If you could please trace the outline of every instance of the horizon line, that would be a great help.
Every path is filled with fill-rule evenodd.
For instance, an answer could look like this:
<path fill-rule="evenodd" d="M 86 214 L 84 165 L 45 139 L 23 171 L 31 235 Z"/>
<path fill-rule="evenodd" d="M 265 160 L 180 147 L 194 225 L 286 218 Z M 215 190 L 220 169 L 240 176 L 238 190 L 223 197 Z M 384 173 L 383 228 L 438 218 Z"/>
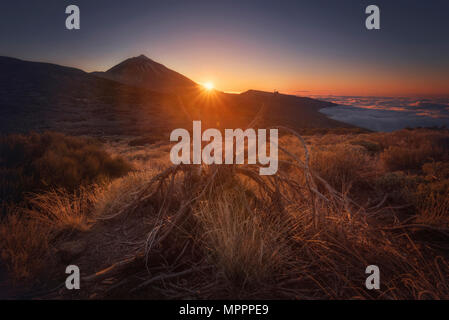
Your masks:
<path fill-rule="evenodd" d="M 349 94 L 327 93 L 320 93 L 309 90 L 278 90 L 274 89 L 270 91 L 265 89 L 249 88 L 240 91 L 232 90 L 226 90 L 215 88 L 218 91 L 229 94 L 241 94 L 252 90 L 255 91 L 268 92 L 276 92 L 287 95 L 302 97 L 330 96 L 341 97 L 361 97 L 384 98 L 418 98 L 416 99 L 424 98 L 449 98 L 449 93 L 426 94 L 422 93 L 406 94 L 383 95 L 369 94 L 366 95 L 362 94 Z M 0 57 L 15 59 L 27 62 L 50 64 L 68 68 L 72 68 L 80 70 L 88 74 L 91 74 L 95 72 L 106 72 L 110 69 L 128 59 L 144 56 L 149 59 L 155 62 L 163 65 L 171 70 L 179 73 L 201 86 L 201 83 L 193 79 L 189 76 L 181 73 L 161 62 L 154 60 L 146 55 L 144 54 L 139 54 L 128 57 L 126 57 L 103 70 L 101 68 L 91 71 L 81 66 L 74 66 L 55 62 L 45 59 L 40 60 L 36 58 L 37 60 L 20 57 L 4 55 L 0 55 Z M 331 89 L 323 89 L 323 91 L 334 91 Z M 301 92 L 305 94 L 298 94 Z"/>

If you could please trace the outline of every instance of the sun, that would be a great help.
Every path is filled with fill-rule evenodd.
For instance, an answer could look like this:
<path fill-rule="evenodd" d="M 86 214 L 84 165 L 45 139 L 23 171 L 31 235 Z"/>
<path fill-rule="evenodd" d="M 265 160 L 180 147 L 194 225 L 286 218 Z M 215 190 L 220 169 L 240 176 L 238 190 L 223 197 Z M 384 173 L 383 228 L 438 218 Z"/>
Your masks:
<path fill-rule="evenodd" d="M 204 88 L 208 91 L 210 91 L 214 89 L 214 84 L 211 82 L 207 82 L 203 84 Z"/>

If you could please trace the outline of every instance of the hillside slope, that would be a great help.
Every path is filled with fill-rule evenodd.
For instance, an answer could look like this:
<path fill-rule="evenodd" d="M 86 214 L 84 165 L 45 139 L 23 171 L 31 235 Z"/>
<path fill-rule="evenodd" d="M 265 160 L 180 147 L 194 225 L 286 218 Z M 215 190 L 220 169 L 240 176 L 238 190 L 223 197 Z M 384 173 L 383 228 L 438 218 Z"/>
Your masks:
<path fill-rule="evenodd" d="M 105 72 L 94 72 L 93 74 L 97 76 L 116 81 L 126 84 L 141 87 L 160 92 L 164 92 L 168 93 L 177 91 L 188 88 L 193 88 L 197 86 L 197 84 L 191 80 L 175 71 L 168 68 L 161 64 L 154 61 L 143 55 L 136 57 L 130 58 L 113 67 Z"/>
<path fill-rule="evenodd" d="M 241 94 L 229 94 L 214 90 L 207 91 L 187 78 L 145 57 L 141 56 L 124 61 L 104 74 L 88 73 L 78 69 L 45 63 L 31 62 L 0 56 L 0 132 L 4 133 L 52 130 L 78 135 L 83 134 L 89 135 L 168 136 L 166 132 L 179 127 L 191 128 L 191 120 L 202 120 L 205 127 L 230 128 L 243 127 L 250 123 L 262 107 L 264 111 L 258 126 L 287 125 L 297 129 L 308 128 L 349 128 L 354 127 L 330 119 L 317 111 L 321 108 L 333 105 L 329 103 L 307 98 L 251 90 Z"/>
<path fill-rule="evenodd" d="M 170 120 L 166 113 L 161 112 L 160 107 L 165 104 L 170 103 L 171 96 L 135 87 L 125 85 L 118 82 L 96 77 L 81 70 L 47 63 L 30 62 L 12 58 L 0 57 L 0 131 L 4 133 L 52 130 L 76 134 L 102 135 L 107 134 L 124 134 L 137 135 L 148 131 L 147 127 L 167 127 L 166 121 Z"/>

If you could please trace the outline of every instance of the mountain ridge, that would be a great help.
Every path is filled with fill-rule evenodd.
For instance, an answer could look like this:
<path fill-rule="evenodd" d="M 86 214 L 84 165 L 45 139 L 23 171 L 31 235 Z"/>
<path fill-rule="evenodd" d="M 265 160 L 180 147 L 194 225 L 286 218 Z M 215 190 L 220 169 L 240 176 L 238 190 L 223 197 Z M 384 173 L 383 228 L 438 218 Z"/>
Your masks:
<path fill-rule="evenodd" d="M 165 84 L 162 89 L 169 87 L 170 91 L 160 90 L 152 86 L 131 85 L 123 83 L 123 79 L 114 80 L 88 73 L 80 69 L 48 63 L 34 62 L 8 57 L 0 57 L 0 132 L 4 133 L 55 130 L 77 135 L 127 135 L 136 136 L 162 132 L 175 128 L 190 126 L 192 120 L 203 120 L 204 127 L 231 128 L 245 127 L 265 104 L 266 113 L 260 125 L 288 125 L 294 128 L 315 128 L 355 127 L 331 119 L 317 111 L 334 104 L 309 98 L 251 90 L 241 94 L 229 94 L 215 90 L 207 91 L 189 79 L 175 72 L 169 72 L 166 67 L 144 56 L 138 56 L 126 60 L 109 69 L 113 71 L 125 66 L 126 74 L 133 75 L 130 71 L 133 67 L 143 67 L 144 74 L 156 75 L 158 71 L 165 75 L 172 75 L 181 82 L 181 86 Z"/>
<path fill-rule="evenodd" d="M 117 81 L 129 85 L 137 86 L 156 91 L 169 93 L 185 89 L 190 89 L 199 85 L 187 77 L 171 69 L 160 63 L 153 60 L 142 54 L 141 55 L 127 59 L 121 62 L 104 72 L 92 72 L 93 75 L 111 80 Z"/>

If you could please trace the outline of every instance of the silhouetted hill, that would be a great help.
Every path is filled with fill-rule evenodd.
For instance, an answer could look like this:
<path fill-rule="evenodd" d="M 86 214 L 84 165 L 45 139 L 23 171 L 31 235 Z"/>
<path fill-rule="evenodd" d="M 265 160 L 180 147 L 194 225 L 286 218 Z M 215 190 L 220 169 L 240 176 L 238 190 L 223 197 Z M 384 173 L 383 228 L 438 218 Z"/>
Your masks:
<path fill-rule="evenodd" d="M 93 72 L 94 75 L 126 84 L 145 88 L 161 92 L 174 92 L 188 88 L 197 87 L 196 83 L 181 74 L 170 69 L 161 64 L 154 61 L 143 55 L 127 59 L 105 72 Z"/>
<path fill-rule="evenodd" d="M 335 106 L 335 104 L 306 97 L 302 97 L 277 93 L 273 93 L 254 90 L 249 90 L 241 94 L 244 103 L 255 103 L 260 105 L 265 104 L 266 108 L 266 120 L 270 123 L 277 123 L 286 125 L 297 128 L 329 128 L 343 126 L 340 122 L 335 121 L 318 112 L 322 108 Z"/>
<path fill-rule="evenodd" d="M 96 77 L 81 70 L 47 63 L 30 62 L 12 58 L 0 57 L 0 132 L 6 133 L 13 132 L 27 132 L 33 130 L 41 131 L 50 129 L 75 134 L 130 134 L 137 135 L 148 131 L 147 127 L 166 127 L 167 123 L 160 123 L 171 119 L 165 114 L 160 112 L 160 107 L 168 103 L 173 98 L 163 94 L 135 87 L 124 85 L 118 82 Z"/>
<path fill-rule="evenodd" d="M 241 94 L 229 94 L 214 90 L 207 91 L 187 78 L 143 56 L 129 59 L 105 73 L 117 76 L 117 81 L 112 80 L 74 68 L 45 63 L 24 61 L 0 56 L 0 133 L 52 130 L 75 134 L 98 135 L 164 136 L 168 139 L 168 131 L 180 127 L 191 128 L 191 120 L 202 120 L 204 127 L 231 128 L 244 127 L 250 123 L 263 105 L 265 111 L 258 125 L 265 127 L 273 125 L 287 125 L 297 129 L 308 128 L 318 128 L 353 127 L 328 118 L 317 111 L 322 108 L 333 104 L 313 99 L 251 90 Z M 146 83 L 151 89 L 141 85 Z"/>

